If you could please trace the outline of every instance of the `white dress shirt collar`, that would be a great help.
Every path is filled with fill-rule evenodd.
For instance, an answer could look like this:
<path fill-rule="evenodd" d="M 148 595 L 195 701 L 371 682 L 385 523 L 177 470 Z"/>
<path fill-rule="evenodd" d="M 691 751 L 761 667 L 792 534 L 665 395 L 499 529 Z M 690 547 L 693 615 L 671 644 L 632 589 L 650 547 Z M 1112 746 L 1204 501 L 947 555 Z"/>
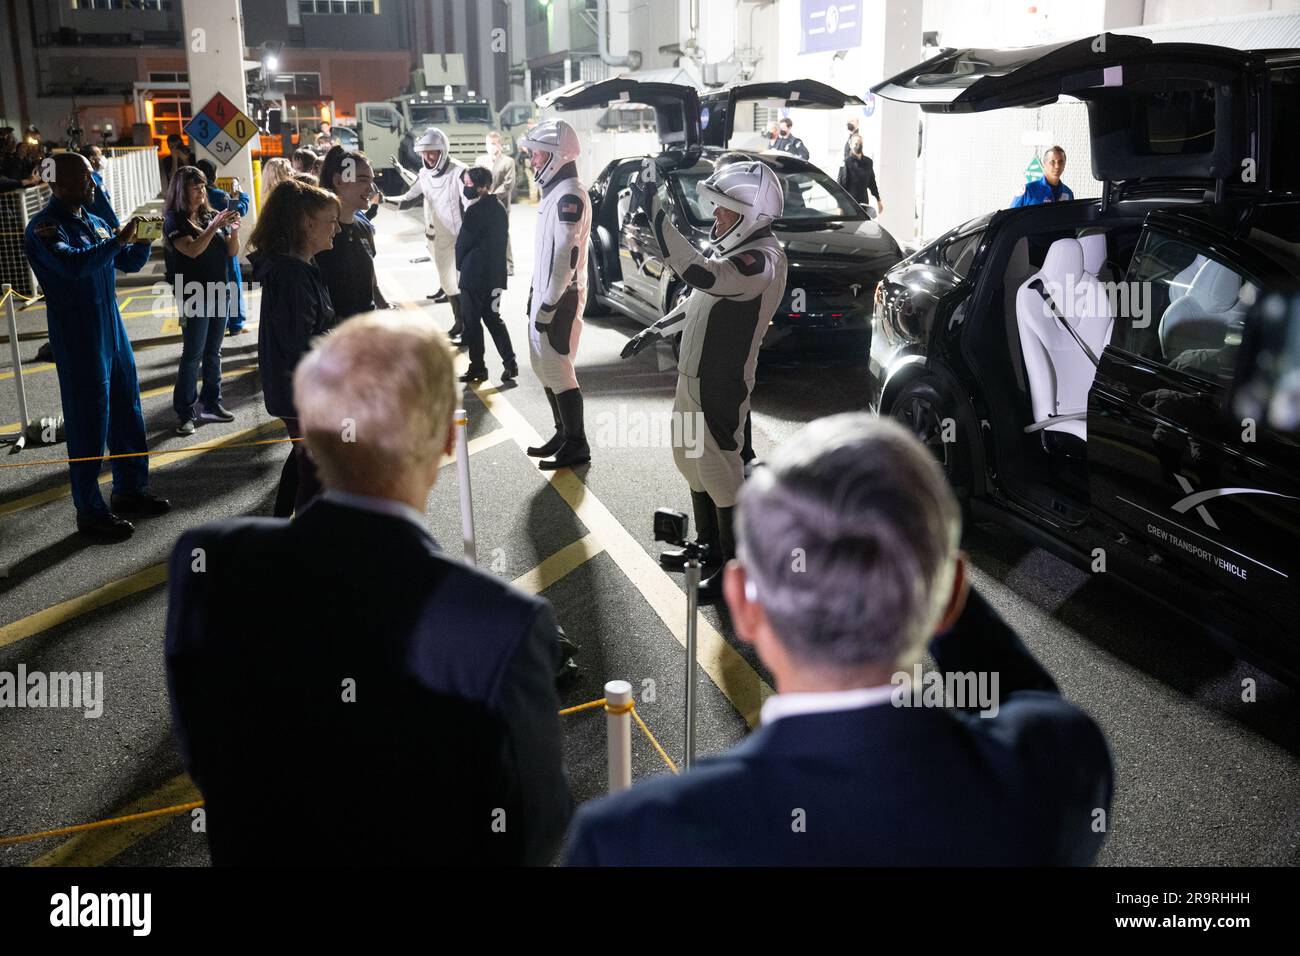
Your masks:
<path fill-rule="evenodd" d="M 322 494 L 323 499 L 335 504 L 404 519 L 416 526 L 426 536 L 432 538 L 427 526 L 425 515 L 404 502 L 381 497 L 357 494 L 331 489 Z"/>
<path fill-rule="evenodd" d="M 860 709 L 888 702 L 895 688 L 893 683 L 879 686 L 838 691 L 814 692 L 800 692 L 775 694 L 767 698 L 762 705 L 760 714 L 761 724 L 766 725 L 784 717 Z"/>

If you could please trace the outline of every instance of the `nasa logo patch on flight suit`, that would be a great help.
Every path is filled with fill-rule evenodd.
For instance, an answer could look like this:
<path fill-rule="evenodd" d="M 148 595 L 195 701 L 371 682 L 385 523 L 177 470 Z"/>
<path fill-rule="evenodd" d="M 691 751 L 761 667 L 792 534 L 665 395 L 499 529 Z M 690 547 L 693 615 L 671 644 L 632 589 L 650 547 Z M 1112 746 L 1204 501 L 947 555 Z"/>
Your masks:
<path fill-rule="evenodd" d="M 98 226 L 94 228 L 96 235 L 101 239 L 106 239 L 111 238 L 111 234 L 107 228 L 103 226 Z"/>
<path fill-rule="evenodd" d="M 58 236 L 59 230 L 58 224 L 48 218 L 37 223 L 33 228 L 34 233 L 38 239 L 47 244 Z"/>

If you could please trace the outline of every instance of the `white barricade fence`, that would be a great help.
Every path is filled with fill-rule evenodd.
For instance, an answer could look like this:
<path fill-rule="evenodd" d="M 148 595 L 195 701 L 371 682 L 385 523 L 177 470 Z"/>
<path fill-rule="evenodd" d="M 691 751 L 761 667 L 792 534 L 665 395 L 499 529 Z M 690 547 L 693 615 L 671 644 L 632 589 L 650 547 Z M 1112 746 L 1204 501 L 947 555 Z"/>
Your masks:
<path fill-rule="evenodd" d="M 125 224 L 134 211 L 147 202 L 159 198 L 161 194 L 161 173 L 159 157 L 156 147 L 142 147 L 112 148 L 104 150 L 105 160 L 100 172 L 111 198 L 112 207 L 121 222 Z"/>
<path fill-rule="evenodd" d="M 6 283 L 23 296 L 34 296 L 38 291 L 36 279 L 27 260 L 23 245 L 24 233 L 29 222 L 49 201 L 50 193 L 48 186 L 42 185 L 0 193 L 0 283 Z"/>

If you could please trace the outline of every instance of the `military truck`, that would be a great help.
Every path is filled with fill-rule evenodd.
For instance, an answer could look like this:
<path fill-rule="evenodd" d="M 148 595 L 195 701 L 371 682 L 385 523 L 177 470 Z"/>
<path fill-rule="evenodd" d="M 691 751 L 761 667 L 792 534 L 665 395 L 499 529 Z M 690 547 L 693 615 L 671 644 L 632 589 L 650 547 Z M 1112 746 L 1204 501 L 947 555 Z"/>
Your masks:
<path fill-rule="evenodd" d="M 396 156 L 407 169 L 418 169 L 420 162 L 413 149 L 413 143 L 428 126 L 436 126 L 447 135 L 453 157 L 469 165 L 485 152 L 485 136 L 490 131 L 502 132 L 490 101 L 466 89 L 463 55 L 458 54 L 425 54 L 422 68 L 412 72 L 410 92 L 384 102 L 363 102 L 356 105 L 357 128 L 361 148 L 372 161 L 384 187 L 396 186 L 400 181 L 389 157 Z M 503 136 L 503 146 L 508 150 L 512 146 L 509 137 Z"/>

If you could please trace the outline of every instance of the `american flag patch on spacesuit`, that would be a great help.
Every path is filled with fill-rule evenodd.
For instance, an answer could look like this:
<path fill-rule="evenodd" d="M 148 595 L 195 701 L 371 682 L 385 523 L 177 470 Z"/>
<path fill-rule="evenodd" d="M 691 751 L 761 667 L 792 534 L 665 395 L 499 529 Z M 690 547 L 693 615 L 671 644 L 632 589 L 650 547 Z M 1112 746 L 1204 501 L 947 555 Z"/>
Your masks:
<path fill-rule="evenodd" d="M 558 219 L 562 222 L 576 222 L 580 220 L 583 208 L 582 200 L 578 196 L 566 195 L 559 200 L 558 207 Z"/>

